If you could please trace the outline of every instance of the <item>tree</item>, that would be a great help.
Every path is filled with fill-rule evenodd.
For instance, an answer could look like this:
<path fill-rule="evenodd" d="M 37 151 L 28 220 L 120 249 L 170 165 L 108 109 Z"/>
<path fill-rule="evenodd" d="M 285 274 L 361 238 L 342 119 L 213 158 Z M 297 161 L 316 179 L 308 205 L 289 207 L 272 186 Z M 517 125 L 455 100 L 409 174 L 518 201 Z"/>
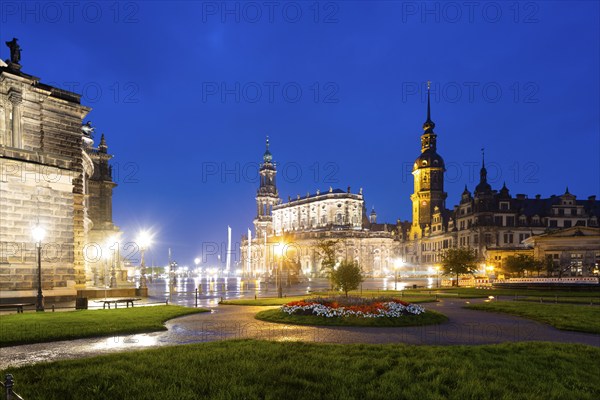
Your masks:
<path fill-rule="evenodd" d="M 519 254 L 515 256 L 511 256 L 507 257 L 505 266 L 507 271 L 511 273 L 515 273 L 523 277 L 525 271 L 536 271 L 538 276 L 542 268 L 543 264 L 530 255 Z"/>
<path fill-rule="evenodd" d="M 571 270 L 571 264 L 563 261 L 562 260 L 557 263 L 553 262 L 555 261 L 549 254 L 546 258 L 546 272 L 548 277 L 553 276 L 556 271 L 558 274 L 558 279 L 562 278 L 563 274 Z"/>
<path fill-rule="evenodd" d="M 470 248 L 449 248 L 442 255 L 442 270 L 445 275 L 456 275 L 457 285 L 459 287 L 459 274 L 473 274 L 477 269 L 477 257 L 474 251 Z"/>
<path fill-rule="evenodd" d="M 334 271 L 332 275 L 336 286 L 345 292 L 346 297 L 348 297 L 348 293 L 349 291 L 358 289 L 359 285 L 363 280 L 362 272 L 358 264 L 354 262 L 345 260 L 341 262 L 339 266 Z"/>
<path fill-rule="evenodd" d="M 322 260 L 321 263 L 321 271 L 328 279 L 333 290 L 335 282 L 334 283 L 333 275 L 335 271 L 336 260 L 335 257 L 336 246 L 338 242 L 337 240 L 320 240 L 317 245 L 317 250 Z"/>

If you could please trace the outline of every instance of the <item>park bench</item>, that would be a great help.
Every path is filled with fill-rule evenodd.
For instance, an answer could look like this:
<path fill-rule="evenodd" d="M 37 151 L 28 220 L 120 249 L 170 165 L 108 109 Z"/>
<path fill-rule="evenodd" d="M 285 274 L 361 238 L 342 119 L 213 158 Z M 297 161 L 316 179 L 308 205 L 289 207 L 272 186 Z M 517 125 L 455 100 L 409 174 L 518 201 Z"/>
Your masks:
<path fill-rule="evenodd" d="M 8 304 L 10 303 L 1 304 L 0 302 L 0 309 L 16 309 L 18 314 L 19 313 L 23 313 L 23 307 L 26 306 L 33 306 L 36 304 L 30 303 L 14 303 Z"/>
<path fill-rule="evenodd" d="M 127 308 L 129 308 L 129 305 L 134 306 L 134 302 L 139 300 L 140 302 L 141 298 L 124 298 L 122 299 L 100 300 L 96 302 L 104 303 L 103 304 L 103 309 L 105 309 L 107 305 L 110 310 L 111 308 L 111 304 L 114 304 L 116 310 L 118 303 L 125 303 Z"/>

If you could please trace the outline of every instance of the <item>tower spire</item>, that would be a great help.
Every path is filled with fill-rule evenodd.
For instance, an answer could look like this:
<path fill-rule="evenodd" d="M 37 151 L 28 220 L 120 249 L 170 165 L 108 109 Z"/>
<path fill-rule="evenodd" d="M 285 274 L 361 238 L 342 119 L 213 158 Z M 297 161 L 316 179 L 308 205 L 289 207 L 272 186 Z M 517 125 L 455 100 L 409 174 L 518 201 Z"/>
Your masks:
<path fill-rule="evenodd" d="M 483 148 L 481 149 L 482 155 L 482 168 L 485 168 L 485 148 Z"/>
<path fill-rule="evenodd" d="M 427 81 L 427 119 L 423 125 L 423 130 L 424 128 L 425 133 L 433 133 L 433 129 L 435 128 L 435 124 L 431 119 L 430 95 L 430 91 L 431 81 Z"/>
<path fill-rule="evenodd" d="M 106 142 L 104 133 L 102 133 L 101 136 L 100 142 L 98 148 L 99 151 L 105 153 L 106 153 L 108 148 Z"/>
<path fill-rule="evenodd" d="M 427 121 L 429 121 L 431 120 L 430 113 L 430 89 L 431 81 L 427 81 Z"/>
<path fill-rule="evenodd" d="M 267 134 L 266 139 L 266 148 L 265 152 L 263 156 L 263 161 L 266 162 L 271 162 L 272 160 L 272 155 L 270 152 L 269 148 L 270 146 L 269 137 Z"/>
<path fill-rule="evenodd" d="M 482 165 L 480 171 L 480 181 L 478 185 L 476 187 L 475 191 L 477 194 L 490 193 L 491 191 L 491 186 L 487 181 L 487 171 L 485 167 L 485 149 L 481 147 L 482 159 Z"/>

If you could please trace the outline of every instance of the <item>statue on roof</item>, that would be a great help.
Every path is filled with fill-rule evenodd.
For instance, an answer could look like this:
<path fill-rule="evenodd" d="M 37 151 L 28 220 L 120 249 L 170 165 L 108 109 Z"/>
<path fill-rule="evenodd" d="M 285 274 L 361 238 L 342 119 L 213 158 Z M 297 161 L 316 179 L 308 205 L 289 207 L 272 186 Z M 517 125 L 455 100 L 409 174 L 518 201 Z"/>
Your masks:
<path fill-rule="evenodd" d="M 10 62 L 18 65 L 21 59 L 21 48 L 19 44 L 17 43 L 18 39 L 13 37 L 12 41 L 8 41 L 4 43 L 9 47 L 10 51 Z"/>
<path fill-rule="evenodd" d="M 91 121 L 88 121 L 87 123 L 81 126 L 81 130 L 84 135 L 91 137 L 93 137 L 93 133 L 95 129 L 91 124 Z"/>

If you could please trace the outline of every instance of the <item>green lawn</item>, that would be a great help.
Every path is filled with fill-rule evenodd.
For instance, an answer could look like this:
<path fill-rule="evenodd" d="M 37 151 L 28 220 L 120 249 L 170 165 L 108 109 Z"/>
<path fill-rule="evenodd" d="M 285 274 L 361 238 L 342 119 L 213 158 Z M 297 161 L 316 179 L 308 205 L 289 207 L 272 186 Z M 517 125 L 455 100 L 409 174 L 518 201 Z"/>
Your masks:
<path fill-rule="evenodd" d="M 600 334 L 600 307 L 596 306 L 563 304 L 545 304 L 521 302 L 495 302 L 469 305 L 464 308 L 487 311 L 507 313 L 524 317 L 549 324 L 559 329 Z"/>
<path fill-rule="evenodd" d="M 126 308 L 107 310 L 85 310 L 65 312 L 55 312 L 13 314 L 0 316 L 0 347 L 21 344 L 43 342 L 120 334 L 136 333 L 165 330 L 164 322 L 173 318 L 189 314 L 210 311 L 205 309 L 181 307 L 172 305 L 166 306 L 159 306 Z"/>
<path fill-rule="evenodd" d="M 580 291 L 553 289 L 544 290 L 542 289 L 516 289 L 492 288 L 488 289 L 468 288 L 445 288 L 426 290 L 415 290 L 423 294 L 437 294 L 441 297 L 446 296 L 453 296 L 463 298 L 481 298 L 490 296 L 506 296 L 512 298 L 516 296 L 533 297 L 542 297 L 554 300 L 555 296 L 569 298 L 578 298 L 587 299 L 587 303 L 592 299 L 596 303 L 600 302 L 600 290 L 592 290 Z M 414 290 L 409 290 L 404 294 L 411 297 L 414 293 Z"/>
<path fill-rule="evenodd" d="M 318 294 L 309 294 L 311 295 L 296 296 L 281 298 L 259 298 L 255 300 L 253 299 L 225 300 L 219 303 L 226 305 L 238 305 L 261 306 L 269 306 L 282 305 L 294 301 L 299 301 L 308 298 L 319 296 Z M 419 303 L 432 302 L 436 301 L 435 296 L 397 296 L 407 302 L 414 303 Z M 380 292 L 379 295 L 391 295 L 387 292 Z M 362 297 L 372 297 L 371 295 L 367 296 L 365 295 Z M 340 292 L 335 292 L 338 297 Z"/>
<path fill-rule="evenodd" d="M 554 400 L 563 399 L 596 400 L 600 393 L 600 349 L 578 344 L 532 343 L 509 343 L 496 345 L 460 346 L 360 345 L 313 344 L 297 342 L 225 341 L 153 349 L 82 359 L 41 364 L 2 371 L 14 375 L 16 382 L 15 390 L 28 400 L 72 400 L 139 399 L 151 400 L 176 399 L 180 400 L 195 399 L 292 399 L 351 400 L 355 399 L 484 400 Z"/>
<path fill-rule="evenodd" d="M 584 297 L 553 297 L 531 296 L 521 296 L 511 299 L 518 301 L 530 302 L 547 303 L 569 303 L 576 304 L 599 305 L 600 303 L 600 298 Z"/>
<path fill-rule="evenodd" d="M 429 310 L 422 314 L 418 315 L 408 315 L 397 318 L 390 318 L 386 317 L 376 318 L 344 317 L 331 318 L 319 316 L 307 315 L 292 315 L 283 312 L 279 309 L 272 309 L 259 312 L 255 316 L 255 318 L 263 321 L 287 324 L 302 325 L 327 326 L 349 326 L 372 327 L 392 327 L 419 326 L 443 323 L 449 319 L 441 313 Z"/>

